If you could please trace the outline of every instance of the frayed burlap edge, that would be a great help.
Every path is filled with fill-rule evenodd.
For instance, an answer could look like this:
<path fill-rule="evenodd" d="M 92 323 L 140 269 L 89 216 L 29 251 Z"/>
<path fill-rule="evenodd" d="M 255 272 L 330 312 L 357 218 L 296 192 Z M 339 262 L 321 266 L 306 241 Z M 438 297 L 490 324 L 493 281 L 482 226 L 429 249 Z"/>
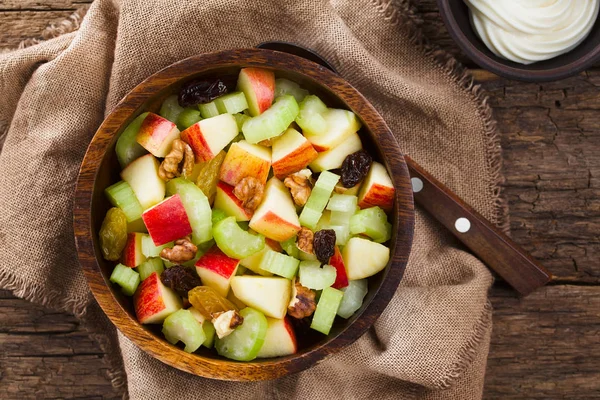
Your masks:
<path fill-rule="evenodd" d="M 470 72 L 448 52 L 430 43 L 421 28 L 423 21 L 417 10 L 409 0 L 370 0 L 371 4 L 383 15 L 383 19 L 394 26 L 401 23 L 409 30 L 409 41 L 429 59 L 449 78 L 450 82 L 462 88 L 469 96 L 483 121 L 483 131 L 487 140 L 486 147 L 486 159 L 491 176 L 491 180 L 489 188 L 492 195 L 494 207 L 493 223 L 502 231 L 508 234 L 510 227 L 508 212 L 508 202 L 502 192 L 502 187 L 505 181 L 502 171 L 502 150 L 493 111 L 488 102 L 489 98 L 481 86 L 475 83 L 474 79 Z M 448 370 L 434 385 L 442 389 L 449 389 L 454 383 L 474 361 L 479 347 L 486 333 L 488 327 L 492 322 L 492 305 L 488 300 L 482 314 L 475 325 L 473 335 L 459 352 L 456 362 L 452 363 Z"/>
<path fill-rule="evenodd" d="M 481 86 L 476 84 L 470 72 L 449 53 L 430 43 L 423 33 L 421 27 L 423 22 L 414 6 L 407 0 L 371 0 L 371 4 L 382 14 L 385 21 L 393 25 L 403 22 L 409 31 L 409 41 L 439 68 L 445 76 L 468 93 L 484 122 L 483 130 L 487 140 L 486 157 L 492 180 L 490 187 L 494 204 L 494 223 L 506 234 L 509 230 L 508 203 L 502 192 L 502 186 L 505 181 L 502 172 L 502 150 L 492 110 L 488 102 L 488 98 Z M 88 328 L 92 321 L 91 315 L 86 315 L 86 302 L 82 302 L 78 299 L 72 299 L 64 302 L 65 309 L 73 309 L 76 316 L 80 318 L 93 339 L 97 341 L 101 349 L 105 354 L 103 361 L 108 368 L 108 374 L 114 389 L 122 393 L 123 399 L 127 399 L 126 383 L 127 379 L 120 354 L 113 349 L 109 349 L 110 340 L 107 334 L 94 332 Z M 434 384 L 443 389 L 450 388 L 471 364 L 475 358 L 478 347 L 485 335 L 487 326 L 491 323 L 492 306 L 488 300 L 481 317 L 476 324 L 474 334 L 459 353 L 458 360 L 452 364 L 448 372 Z M 81 22 L 90 6 L 83 6 L 66 19 L 56 24 L 49 25 L 38 38 L 32 38 L 22 41 L 16 49 L 22 49 L 79 29 Z M 0 281 L 2 286 L 12 291 L 17 296 L 30 300 L 33 296 L 33 289 L 23 289 L 18 278 L 5 276 Z M 0 150 L 8 129 L 7 126 L 0 126 Z M 37 299 L 42 305 L 48 306 L 49 298 L 60 295 L 52 293 L 42 299 Z"/>

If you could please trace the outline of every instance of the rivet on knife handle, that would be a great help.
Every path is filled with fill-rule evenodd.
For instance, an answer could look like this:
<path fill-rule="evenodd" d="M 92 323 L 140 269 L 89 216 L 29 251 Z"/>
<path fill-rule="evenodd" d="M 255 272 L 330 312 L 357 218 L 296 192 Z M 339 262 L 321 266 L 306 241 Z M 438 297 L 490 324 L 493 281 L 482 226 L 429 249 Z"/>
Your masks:
<path fill-rule="evenodd" d="M 432 176 L 409 157 L 405 156 L 406 161 L 410 172 L 415 201 L 448 229 L 466 246 L 517 291 L 524 296 L 549 282 L 551 278 L 551 274 L 525 251 L 439 181 Z"/>

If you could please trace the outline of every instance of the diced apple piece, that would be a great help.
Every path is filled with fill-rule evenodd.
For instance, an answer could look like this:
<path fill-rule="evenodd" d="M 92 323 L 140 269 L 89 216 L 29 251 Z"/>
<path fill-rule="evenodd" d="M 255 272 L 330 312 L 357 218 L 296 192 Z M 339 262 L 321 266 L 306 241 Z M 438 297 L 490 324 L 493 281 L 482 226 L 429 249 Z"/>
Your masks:
<path fill-rule="evenodd" d="M 243 123 L 242 130 L 244 136 L 247 141 L 254 144 L 264 140 L 276 137 L 283 133 L 295 119 L 298 113 L 298 105 L 295 99 L 290 95 L 286 95 L 277 99 L 273 106 L 259 116 L 251 118 Z"/>
<path fill-rule="evenodd" d="M 262 312 L 267 316 L 280 319 L 285 317 L 291 294 L 291 281 L 285 278 L 273 277 L 251 276 L 234 276 L 231 281 L 231 288 L 236 297 L 245 304 Z"/>
<path fill-rule="evenodd" d="M 175 123 L 154 113 L 149 113 L 143 121 L 139 130 L 136 136 L 136 139 L 139 144 L 155 156 L 161 158 L 166 156 L 171 149 L 172 142 L 180 136 L 180 132 Z"/>
<path fill-rule="evenodd" d="M 182 308 L 182 304 L 180 299 L 176 293 L 162 283 L 158 274 L 154 272 L 139 285 L 134 295 L 133 300 L 135 312 L 138 320 L 141 324 L 151 324 L 162 323 L 167 316 Z"/>
<path fill-rule="evenodd" d="M 177 194 L 170 197 L 153 207 L 145 211 L 142 215 L 144 222 L 153 241 L 156 246 L 160 246 L 191 234 L 193 230 L 191 226 L 185 209 L 181 200 L 180 196 Z"/>
<path fill-rule="evenodd" d="M 180 177 L 170 180 L 167 184 L 167 193 L 171 195 L 175 194 L 179 195 L 192 228 L 192 243 L 197 244 L 204 243 L 212 239 L 211 207 L 208 199 L 201 189 L 192 182 L 186 179 Z"/>
<path fill-rule="evenodd" d="M 376 274 L 385 268 L 390 258 L 390 252 L 389 248 L 382 244 L 376 243 L 364 238 L 356 237 L 352 237 L 344 247 L 342 253 L 343 260 L 347 271 L 347 276 L 349 280 L 354 280 L 366 278 Z"/>
<path fill-rule="evenodd" d="M 264 343 L 257 355 L 258 358 L 264 358 L 277 357 L 295 354 L 297 351 L 297 342 L 294 330 L 289 318 L 281 319 L 267 318 L 268 325 L 267 332 Z"/>
<path fill-rule="evenodd" d="M 250 222 L 250 227 L 255 231 L 260 233 L 269 238 L 280 242 L 288 239 L 296 234 L 300 229 L 300 225 L 294 203 L 288 190 L 279 179 L 273 177 L 268 182 L 265 188 L 264 196 L 262 202 L 256 210 Z"/>
<path fill-rule="evenodd" d="M 204 254 L 196 263 L 196 270 L 204 285 L 211 287 L 224 297 L 226 297 L 229 291 L 231 279 L 234 277 L 240 260 L 229 257 L 225 254 L 215 245 Z"/>
<path fill-rule="evenodd" d="M 230 114 L 222 114 L 217 116 L 205 119 L 198 122 L 181 132 L 181 139 L 188 143 L 194 152 L 195 156 L 196 162 L 207 161 L 213 158 L 231 142 L 238 135 L 238 128 L 234 117 Z"/>
<path fill-rule="evenodd" d="M 125 129 L 120 135 L 115 147 L 115 151 L 119 162 L 122 168 L 124 168 L 130 163 L 136 159 L 147 153 L 147 152 L 136 140 L 137 134 L 144 120 L 149 113 L 145 112 L 136 117 Z"/>
<path fill-rule="evenodd" d="M 334 255 L 330 260 L 330 265 L 336 269 L 336 277 L 335 281 L 332 286 L 333 288 L 340 289 L 348 286 L 349 282 L 343 258 L 338 246 L 335 246 L 335 250 Z"/>
<path fill-rule="evenodd" d="M 350 134 L 347 138 L 338 145 L 326 151 L 319 153 L 317 158 L 310 163 L 310 167 L 314 172 L 318 172 L 340 168 L 343 162 L 348 155 L 362 149 L 362 144 L 358 133 L 355 132 Z"/>
<path fill-rule="evenodd" d="M 349 137 L 352 133 L 356 133 L 360 128 L 361 124 L 356 115 L 351 111 L 339 109 L 329 109 L 322 115 L 327 123 L 327 129 L 325 133 L 321 134 L 312 134 L 309 132 L 304 132 L 306 137 L 317 151 L 322 152 L 329 150 L 337 146 Z"/>
<path fill-rule="evenodd" d="M 335 190 L 334 188 L 335 193 L 347 195 L 352 195 L 357 196 L 360 188 L 361 184 L 359 183 L 354 186 L 350 188 L 345 188 L 340 181 L 337 185 L 336 183 Z"/>
<path fill-rule="evenodd" d="M 249 221 L 252 216 L 251 212 L 243 207 L 243 203 L 234 195 L 234 187 L 223 182 L 219 182 L 217 185 L 217 189 L 214 203 L 214 207 L 219 209 L 229 216 L 234 216 L 237 221 Z"/>
<path fill-rule="evenodd" d="M 249 144 L 245 139 L 231 145 L 220 170 L 220 180 L 230 185 L 235 186 L 245 177 L 254 177 L 264 184 L 267 180 L 271 164 L 271 149 L 260 145 Z"/>
<path fill-rule="evenodd" d="M 136 267 L 145 261 L 146 259 L 142 251 L 142 239 L 144 235 L 143 233 L 133 232 L 127 234 L 127 241 L 124 249 L 122 253 L 121 262 L 125 265 L 132 268 Z"/>
<path fill-rule="evenodd" d="M 143 209 L 147 209 L 162 201 L 165 196 L 165 182 L 159 177 L 158 172 L 160 164 L 156 158 L 151 154 L 147 154 L 131 162 L 121 173 L 121 178 L 130 185 Z"/>
<path fill-rule="evenodd" d="M 288 128 L 282 136 L 278 137 L 273 141 L 272 148 L 272 163 L 274 175 L 278 178 L 281 179 L 304 168 L 319 156 L 319 155 L 307 139 L 299 132 L 292 128 Z"/>
<path fill-rule="evenodd" d="M 384 166 L 377 162 L 373 162 L 368 174 L 363 183 L 358 196 L 358 204 L 360 208 L 368 208 L 374 206 L 378 206 L 387 212 L 391 211 L 393 207 L 395 194 L 395 189 L 391 180 Z"/>
<path fill-rule="evenodd" d="M 244 93 L 248 104 L 248 108 L 251 116 L 257 116 L 261 114 L 271 106 L 273 102 L 275 89 L 275 80 L 273 71 L 259 68 L 242 68 L 238 78 L 238 89 Z"/>

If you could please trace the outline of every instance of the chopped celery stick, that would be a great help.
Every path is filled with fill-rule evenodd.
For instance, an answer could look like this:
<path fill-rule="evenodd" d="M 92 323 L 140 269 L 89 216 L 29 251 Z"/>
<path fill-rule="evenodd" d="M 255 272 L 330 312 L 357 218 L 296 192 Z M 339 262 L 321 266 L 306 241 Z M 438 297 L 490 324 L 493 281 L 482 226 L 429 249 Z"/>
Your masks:
<path fill-rule="evenodd" d="M 323 290 L 319 299 L 313 318 L 311 325 L 311 328 L 320 332 L 326 335 L 330 332 L 332 326 L 338 309 L 343 297 L 343 291 L 329 287 Z"/>
<path fill-rule="evenodd" d="M 265 238 L 261 235 L 254 235 L 240 228 L 236 222 L 235 217 L 228 217 L 218 222 L 213 229 L 214 238 L 217 245 L 227 256 L 238 259 L 242 259 L 251 256 L 264 248 L 265 244 Z"/>
<path fill-rule="evenodd" d="M 387 216 L 383 210 L 380 207 L 376 206 L 361 210 L 351 217 L 350 222 L 350 235 L 357 235 L 362 234 L 371 238 L 374 242 L 381 243 L 388 241 L 391 237 L 392 226 L 387 220 Z"/>
<path fill-rule="evenodd" d="M 110 281 L 117 284 L 121 287 L 123 294 L 130 296 L 134 294 L 140 282 L 140 274 L 133 269 L 126 266 L 122 264 L 118 264 L 114 269 L 110 277 Z"/>
<path fill-rule="evenodd" d="M 248 143 L 255 144 L 263 140 L 277 136 L 283 132 L 294 120 L 298 113 L 298 104 L 292 95 L 285 95 L 278 98 L 272 106 L 261 114 L 244 122 L 242 129 L 244 135 Z"/>
<path fill-rule="evenodd" d="M 184 207 L 193 231 L 192 234 L 192 242 L 195 244 L 203 243 L 212 239 L 212 235 L 211 208 L 208 199 L 201 189 L 192 182 L 183 178 L 175 178 L 166 183 L 167 191 L 171 195 L 176 193 L 180 195 Z"/>
<path fill-rule="evenodd" d="M 192 353 L 198 349 L 207 339 L 201 324 L 197 321 L 189 310 L 180 309 L 167 317 L 164 321 L 162 331 L 165 337 L 171 344 L 175 344 L 179 341 L 181 341 L 185 344 L 184 351 Z"/>
<path fill-rule="evenodd" d="M 132 161 L 147 153 L 146 149 L 139 144 L 136 139 L 138 131 L 139 131 L 144 120 L 149 113 L 145 112 L 136 117 L 124 130 L 120 135 L 115 147 L 115 151 L 121 168 L 125 168 Z"/>
<path fill-rule="evenodd" d="M 177 125 L 180 130 L 184 130 L 196 123 L 202 119 L 200 113 L 197 109 L 193 108 L 185 108 L 179 115 L 177 121 Z"/>
<path fill-rule="evenodd" d="M 309 93 L 307 90 L 303 89 L 296 83 L 292 81 L 283 78 L 275 79 L 275 90 L 274 97 L 276 98 L 285 95 L 291 95 L 295 98 L 297 102 L 301 102 Z"/>
<path fill-rule="evenodd" d="M 220 115 L 220 114 L 216 105 L 213 100 L 213 102 L 212 102 L 207 103 L 198 105 L 199 110 L 202 117 L 203 118 L 209 118 L 214 117 Z"/>
<path fill-rule="evenodd" d="M 250 119 L 251 117 L 248 116 L 248 115 L 240 113 L 238 113 L 233 115 L 236 121 L 236 123 L 238 127 L 238 130 L 241 134 L 242 130 L 242 127 L 245 121 Z M 243 135 L 242 135 L 240 140 L 243 139 Z"/>
<path fill-rule="evenodd" d="M 362 279 L 358 280 L 353 280 L 349 281 L 349 285 L 341 290 L 344 294 L 340 306 L 336 314 L 345 319 L 349 318 L 362 306 L 364 298 L 368 291 L 368 284 L 367 279 Z"/>
<path fill-rule="evenodd" d="M 268 325 L 267 319 L 263 313 L 252 308 L 248 307 L 239 312 L 244 319 L 242 325 L 236 328 L 231 334 L 220 339 L 216 339 L 215 346 L 219 355 L 238 361 L 249 361 L 255 358 L 263 344 L 267 333 Z"/>
<path fill-rule="evenodd" d="M 328 171 L 323 171 L 319 176 L 305 205 L 300 215 L 299 220 L 302 225 L 314 230 L 328 201 L 335 186 L 341 177 Z"/>
<path fill-rule="evenodd" d="M 313 253 L 307 253 L 299 249 L 298 250 L 298 258 L 302 261 L 317 261 L 317 258 L 315 254 Z"/>
<path fill-rule="evenodd" d="M 249 221 L 237 221 L 238 226 L 244 230 L 247 231 L 249 230 Z"/>
<path fill-rule="evenodd" d="M 307 95 L 302 101 L 299 106 L 299 112 L 295 122 L 301 127 L 304 132 L 315 135 L 319 135 L 324 134 L 327 130 L 328 124 L 323 114 L 327 111 L 327 107 L 316 95 Z"/>
<path fill-rule="evenodd" d="M 162 104 L 159 113 L 159 115 L 171 121 L 172 122 L 177 123 L 179 116 L 184 109 L 184 108 L 179 105 L 178 99 L 178 95 L 171 95 L 166 98 Z"/>
<path fill-rule="evenodd" d="M 179 265 L 178 263 L 175 263 L 168 260 L 163 260 L 163 261 L 165 268 L 170 268 L 174 266 Z"/>
<path fill-rule="evenodd" d="M 131 187 L 126 181 L 120 181 L 105 189 L 105 192 L 111 204 L 121 209 L 125 215 L 128 223 L 138 220 L 140 218 L 143 211 L 142 207 Z"/>
<path fill-rule="evenodd" d="M 336 245 L 340 246 L 344 246 L 348 241 L 350 237 L 349 226 L 347 225 L 329 225 L 327 229 L 331 229 L 335 231 L 336 235 Z"/>
<path fill-rule="evenodd" d="M 277 275 L 290 279 L 294 278 L 297 272 L 300 261 L 292 257 L 269 249 L 263 256 L 259 265 L 259 268 Z"/>
<path fill-rule="evenodd" d="M 164 270 L 164 264 L 161 258 L 149 258 L 137 267 L 138 272 L 142 281 L 144 280 L 154 272 L 156 272 L 159 276 Z"/>
<path fill-rule="evenodd" d="M 355 214 L 355 210 L 347 212 L 343 211 L 331 211 L 330 216 L 329 222 L 332 226 L 333 225 L 349 226 L 351 217 Z"/>
<path fill-rule="evenodd" d="M 350 212 L 353 214 L 355 213 L 358 201 L 356 196 L 340 194 L 333 194 L 329 200 L 326 209 L 333 211 Z"/>
<path fill-rule="evenodd" d="M 206 338 L 202 345 L 208 348 L 213 348 L 214 345 L 215 335 L 216 332 L 214 326 L 210 321 L 206 320 L 202 323 L 202 327 Z"/>
<path fill-rule="evenodd" d="M 142 253 L 144 256 L 149 258 L 154 257 L 159 257 L 161 251 L 165 248 L 169 248 L 173 247 L 174 243 L 170 242 L 160 246 L 156 246 L 153 241 L 149 235 L 143 235 L 141 240 L 142 248 Z"/>
<path fill-rule="evenodd" d="M 284 251 L 290 256 L 298 259 L 298 255 L 299 251 L 296 244 L 296 236 L 292 236 L 292 237 L 285 241 L 280 243 L 281 246 Z"/>
<path fill-rule="evenodd" d="M 335 281 L 337 273 L 336 269 L 330 265 L 326 265 L 321 268 L 320 266 L 320 262 L 316 261 L 301 261 L 299 267 L 299 280 L 302 285 L 310 289 L 319 290 L 332 286 Z"/>
<path fill-rule="evenodd" d="M 240 260 L 240 265 L 238 268 L 238 272 L 240 271 L 240 267 L 247 269 L 251 271 L 256 274 L 264 276 L 272 276 L 272 273 L 261 269 L 260 264 L 262 260 L 262 256 L 271 249 L 266 245 L 262 250 L 248 257 L 244 258 Z M 243 275 L 238 273 L 237 275 Z"/>
<path fill-rule="evenodd" d="M 213 225 L 222 220 L 226 218 L 227 218 L 227 214 L 222 210 L 218 208 L 213 208 L 212 211 L 212 219 L 211 217 L 212 223 Z"/>
<path fill-rule="evenodd" d="M 245 97 L 244 93 L 240 92 L 234 92 L 221 96 L 214 100 L 214 102 L 220 114 L 226 113 L 233 114 L 239 113 L 243 111 L 248 108 L 248 104 Z"/>

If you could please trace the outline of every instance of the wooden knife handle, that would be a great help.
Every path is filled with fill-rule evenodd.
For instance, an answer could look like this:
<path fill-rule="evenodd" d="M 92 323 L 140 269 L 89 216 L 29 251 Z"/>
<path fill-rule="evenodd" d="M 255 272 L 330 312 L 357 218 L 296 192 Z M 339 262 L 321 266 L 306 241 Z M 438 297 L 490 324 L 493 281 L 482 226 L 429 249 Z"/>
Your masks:
<path fill-rule="evenodd" d="M 444 185 L 432 176 L 409 157 L 404 156 L 410 172 L 415 202 L 421 206 L 448 229 L 468 248 L 524 297 L 551 280 L 551 274 L 520 247 Z"/>

